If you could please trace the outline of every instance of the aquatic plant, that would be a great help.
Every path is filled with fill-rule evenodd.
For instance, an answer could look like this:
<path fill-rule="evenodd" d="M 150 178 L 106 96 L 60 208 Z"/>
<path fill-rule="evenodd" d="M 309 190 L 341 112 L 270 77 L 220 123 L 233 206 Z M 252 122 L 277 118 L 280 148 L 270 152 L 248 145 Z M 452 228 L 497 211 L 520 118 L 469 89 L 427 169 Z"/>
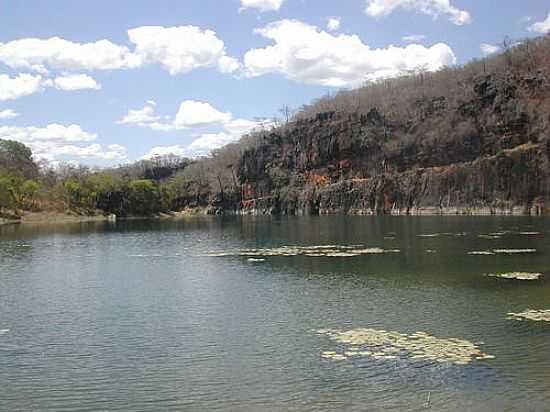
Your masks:
<path fill-rule="evenodd" d="M 550 310 L 536 310 L 530 309 L 520 313 L 514 313 L 512 312 L 508 313 L 507 319 L 512 320 L 526 320 L 535 321 L 550 322 Z"/>
<path fill-rule="evenodd" d="M 324 245 L 302 246 L 285 246 L 274 248 L 246 249 L 228 252 L 224 251 L 220 252 L 210 252 L 202 256 L 211 257 L 225 257 L 236 256 L 252 258 L 262 258 L 274 256 L 295 256 L 318 257 L 340 257 L 344 258 L 355 257 L 363 255 L 375 255 L 393 253 L 400 253 L 400 249 L 384 249 L 377 247 L 368 248 L 360 244 L 358 245 Z"/>
<path fill-rule="evenodd" d="M 317 333 L 328 337 L 332 340 L 345 347 L 342 353 L 331 351 L 322 352 L 321 356 L 326 359 L 337 360 L 344 360 L 351 357 L 369 357 L 382 360 L 405 359 L 416 361 L 432 361 L 440 363 L 450 363 L 456 365 L 466 365 L 475 360 L 483 360 L 494 359 L 494 356 L 483 353 L 477 345 L 464 339 L 450 338 L 438 338 L 423 332 L 417 332 L 410 334 L 366 328 L 359 328 L 346 331 L 327 329 L 318 330 Z"/>
<path fill-rule="evenodd" d="M 486 239 L 490 240 L 494 240 L 501 239 L 502 236 L 501 235 L 491 234 L 485 235 L 481 234 L 483 235 L 478 235 L 478 238 Z"/>
<path fill-rule="evenodd" d="M 494 277 L 504 279 L 527 280 L 538 280 L 543 276 L 542 273 L 536 273 L 514 272 L 509 272 L 511 273 L 491 274 L 487 274 L 486 276 L 490 277 Z"/>
<path fill-rule="evenodd" d="M 493 252 L 497 254 L 528 254 L 535 253 L 538 251 L 535 249 L 494 249 Z"/>

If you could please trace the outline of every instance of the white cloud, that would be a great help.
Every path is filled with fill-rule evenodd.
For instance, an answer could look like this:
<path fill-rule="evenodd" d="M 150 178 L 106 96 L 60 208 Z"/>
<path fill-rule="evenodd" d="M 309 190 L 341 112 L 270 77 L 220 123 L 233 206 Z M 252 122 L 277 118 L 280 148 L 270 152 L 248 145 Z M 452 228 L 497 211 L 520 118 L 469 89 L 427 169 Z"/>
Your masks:
<path fill-rule="evenodd" d="M 217 68 L 222 72 L 235 72 L 240 66 L 237 60 L 226 55 L 224 42 L 216 36 L 216 33 L 210 30 L 206 30 L 193 26 L 168 27 L 156 26 L 144 26 L 127 31 L 130 41 L 135 44 L 135 56 L 144 64 L 159 63 L 173 75 L 185 73 L 197 68 Z"/>
<path fill-rule="evenodd" d="M 191 158 L 205 156 L 209 155 L 212 151 L 220 148 L 239 139 L 238 136 L 229 134 L 224 132 L 218 133 L 208 133 L 202 135 L 196 139 L 188 146 L 175 145 L 171 146 L 158 146 L 153 148 L 138 160 L 146 160 L 161 156 L 172 155 Z"/>
<path fill-rule="evenodd" d="M 260 12 L 277 11 L 280 9 L 284 1 L 285 0 L 241 0 L 241 10 L 252 8 L 258 9 Z"/>
<path fill-rule="evenodd" d="M 294 20 L 283 20 L 270 24 L 262 29 L 257 29 L 256 33 L 274 41 L 274 45 L 248 51 L 244 59 L 247 75 L 252 77 L 270 73 L 281 73 L 290 79 L 306 83 L 337 87 L 357 86 L 363 82 L 401 75 L 420 69 L 434 71 L 456 63 L 456 57 L 448 45 L 440 43 L 428 48 L 414 43 L 403 48 L 391 46 L 385 49 L 372 49 L 356 35 L 333 35 L 324 31 L 319 31 L 316 27 Z"/>
<path fill-rule="evenodd" d="M 534 19 L 533 18 L 532 16 L 526 16 L 522 17 L 519 21 L 520 23 L 525 24 L 530 22 Z"/>
<path fill-rule="evenodd" d="M 417 43 L 422 41 L 426 39 L 426 36 L 424 35 L 410 35 L 402 37 L 402 40 L 408 42 Z"/>
<path fill-rule="evenodd" d="M 95 134 L 86 132 L 78 125 L 63 126 L 59 124 L 54 123 L 48 125 L 45 127 L 16 127 L 8 126 L 0 127 L 0 133 L 3 137 L 10 136 L 11 139 L 20 141 L 24 143 L 29 143 L 39 141 L 52 141 L 75 142 L 86 142 L 95 140 L 98 136 Z"/>
<path fill-rule="evenodd" d="M 12 100 L 39 92 L 43 89 L 43 79 L 41 75 L 20 74 L 13 78 L 5 74 L 0 74 L 0 101 Z"/>
<path fill-rule="evenodd" d="M 409 10 L 416 10 L 424 14 L 437 18 L 440 16 L 446 16 L 454 25 L 463 25 L 471 23 L 472 19 L 470 13 L 464 10 L 461 10 L 451 4 L 450 0 L 367 0 L 367 5 L 366 12 L 369 16 L 376 17 L 383 17 L 390 14 L 400 7 Z"/>
<path fill-rule="evenodd" d="M 90 76 L 83 74 L 68 74 L 66 75 L 60 76 L 54 79 L 51 83 L 54 87 L 60 90 L 69 91 L 88 89 L 97 90 L 101 89 L 101 85 L 97 83 L 95 79 Z"/>
<path fill-rule="evenodd" d="M 483 54 L 487 56 L 493 54 L 497 53 L 501 51 L 501 47 L 497 45 L 482 43 L 480 46 L 480 48 Z"/>
<path fill-rule="evenodd" d="M 208 103 L 190 100 L 181 103 L 179 110 L 175 118 L 174 125 L 181 127 L 190 127 L 203 126 L 215 124 L 222 124 L 230 121 L 232 117 L 231 113 L 225 113 L 216 109 Z"/>
<path fill-rule="evenodd" d="M 7 109 L 5 110 L 0 111 L 0 119 L 11 119 L 16 117 L 20 115 L 11 109 Z"/>
<path fill-rule="evenodd" d="M 51 79 L 44 79 L 41 75 L 19 74 L 15 77 L 11 77 L 5 74 L 0 74 L 0 101 L 12 100 L 31 95 L 42 91 L 47 87 L 52 87 L 59 90 L 70 91 L 85 89 L 93 89 L 97 90 L 102 87 L 91 77 L 84 74 L 64 75 Z"/>
<path fill-rule="evenodd" d="M 187 146 L 178 145 L 170 146 L 156 146 L 139 159 L 150 159 L 155 157 L 173 154 L 179 156 L 190 157 L 207 156 L 214 150 L 218 149 L 228 144 L 239 140 L 243 135 L 252 131 L 260 127 L 269 127 L 270 124 L 263 121 L 254 121 L 243 119 L 233 119 L 230 117 L 225 119 L 219 125 L 223 130 L 216 133 L 206 133 L 201 135 L 193 141 Z M 179 128 L 173 124 L 162 124 L 156 123 L 151 123 L 145 126 L 157 130 L 176 130 Z M 223 115 L 223 112 L 215 111 Z M 166 129 L 157 128 L 160 126 Z"/>
<path fill-rule="evenodd" d="M 177 145 L 172 146 L 158 146 L 153 148 L 146 154 L 137 160 L 149 160 L 156 157 L 163 156 L 172 155 L 184 157 L 189 155 L 188 154 L 185 147 Z"/>
<path fill-rule="evenodd" d="M 230 112 L 223 112 L 217 109 L 207 102 L 189 100 L 182 102 L 173 121 L 170 116 L 161 117 L 155 113 L 155 109 L 156 103 L 149 99 L 143 109 L 131 110 L 120 120 L 116 123 L 123 124 L 132 124 L 158 131 L 163 131 L 167 132 L 192 128 L 213 127 L 221 128 L 227 133 L 238 138 L 247 133 L 261 126 L 266 127 L 265 122 L 237 118 L 236 120 Z"/>
<path fill-rule="evenodd" d="M 208 103 L 192 100 L 188 100 L 182 102 L 176 115 L 172 122 L 170 115 L 163 118 L 155 114 L 155 109 L 156 103 L 153 101 L 148 101 L 143 109 L 131 110 L 117 123 L 122 124 L 135 124 L 142 127 L 146 127 L 158 131 L 170 131 L 179 130 L 196 127 L 203 127 L 215 125 L 222 125 L 233 122 L 231 113 L 221 112 Z"/>
<path fill-rule="evenodd" d="M 137 57 L 131 53 L 127 47 L 114 44 L 107 40 L 102 40 L 92 43 L 76 43 L 56 37 L 47 39 L 28 38 L 12 41 L 4 44 L 0 43 L 0 61 L 12 68 L 19 68 L 28 69 L 43 73 L 47 73 L 48 68 L 67 70 L 107 70 L 131 68 L 139 67 L 141 63 Z"/>
<path fill-rule="evenodd" d="M 155 115 L 154 111 L 154 107 L 157 104 L 153 101 L 147 101 L 146 105 L 141 109 L 129 110 L 128 114 L 121 119 L 118 123 L 121 124 L 136 124 L 142 126 L 146 126 L 151 123 L 158 122 L 160 119 L 160 117 Z"/>
<path fill-rule="evenodd" d="M 196 139 L 188 146 L 187 151 L 193 156 L 205 156 L 209 154 L 214 150 L 218 149 L 230 143 L 237 141 L 239 139 L 235 136 L 222 132 L 218 133 L 211 133 L 205 134 L 200 137 Z"/>
<path fill-rule="evenodd" d="M 148 64 L 160 64 L 173 75 L 185 73 L 198 68 L 214 68 L 223 73 L 232 73 L 240 69 L 241 65 L 237 59 L 227 55 L 224 42 L 211 30 L 204 30 L 195 26 L 164 27 L 160 26 L 141 26 L 128 31 L 129 42 L 134 45 L 134 49 L 105 40 L 87 43 L 74 42 L 57 37 L 47 39 L 25 38 L 0 44 L 0 62 L 12 68 L 30 70 L 47 76 L 50 70 L 76 71 L 83 70 L 101 70 L 136 69 Z"/>
<path fill-rule="evenodd" d="M 118 144 L 109 145 L 106 150 L 99 144 L 90 144 L 92 145 L 82 147 L 73 145 L 65 145 L 52 147 L 48 146 L 45 147 L 46 151 L 43 157 L 48 160 L 50 160 L 66 156 L 75 157 L 81 159 L 91 159 L 111 161 L 120 161 L 126 159 L 126 148 Z"/>
<path fill-rule="evenodd" d="M 332 17 L 328 19 L 327 24 L 327 30 L 331 31 L 335 31 L 339 30 L 341 23 L 341 19 L 338 17 Z"/>
<path fill-rule="evenodd" d="M 45 127 L 27 127 L 5 126 L 0 126 L 0 139 L 5 139 L 16 140 L 29 146 L 37 158 L 51 160 L 55 160 L 60 157 L 69 156 L 84 159 L 94 159 L 107 160 L 111 161 L 124 159 L 126 156 L 126 149 L 122 146 L 114 144 L 108 146 L 106 150 L 98 143 L 85 145 L 95 140 L 98 135 L 84 131 L 79 125 L 72 125 L 66 126 L 55 124 L 50 124 Z"/>
<path fill-rule="evenodd" d="M 235 119 L 229 121 L 224 124 L 224 129 L 229 133 L 236 136 L 240 137 L 248 133 L 261 126 L 262 126 L 262 122 L 258 121 L 253 121 L 245 119 Z"/>
<path fill-rule="evenodd" d="M 545 34 L 550 32 L 550 12 L 546 18 L 547 19 L 541 22 L 537 22 L 529 26 L 528 30 L 532 32 L 541 34 Z"/>

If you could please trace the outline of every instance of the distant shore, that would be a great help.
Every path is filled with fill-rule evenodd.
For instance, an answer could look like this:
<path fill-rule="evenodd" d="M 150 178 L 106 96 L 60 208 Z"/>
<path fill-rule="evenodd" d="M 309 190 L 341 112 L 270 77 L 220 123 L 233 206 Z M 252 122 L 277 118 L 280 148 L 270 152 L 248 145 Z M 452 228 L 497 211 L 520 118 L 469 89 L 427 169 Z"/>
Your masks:
<path fill-rule="evenodd" d="M 107 221 L 108 217 L 102 214 L 94 215 L 80 215 L 72 213 L 68 213 L 47 211 L 41 212 L 25 212 L 19 219 L 9 218 L 0 218 L 0 225 L 21 224 L 60 224 L 77 223 L 90 222 Z"/>
<path fill-rule="evenodd" d="M 352 209 L 347 211 L 339 210 L 324 210 L 312 215 L 321 216 L 338 215 L 361 216 L 470 216 L 544 216 L 544 213 L 529 213 L 529 209 L 517 207 L 512 209 L 466 208 L 437 208 L 415 208 L 408 211 L 402 210 L 395 210 L 385 213 L 375 213 L 369 209 L 360 210 Z M 0 218 L 0 225 L 27 225 L 31 224 L 38 225 L 51 225 L 109 221 L 109 215 L 100 214 L 92 215 L 80 215 L 75 213 L 45 211 L 41 212 L 25 212 L 19 219 L 9 218 Z M 289 215 L 288 213 L 275 213 L 271 210 L 265 209 L 257 209 L 225 210 L 203 207 L 188 209 L 178 212 L 172 212 L 151 216 L 133 216 L 119 217 L 115 219 L 120 221 L 150 219 L 179 219 L 187 217 L 208 216 L 282 216 Z M 308 215 L 299 211 L 291 215 L 301 216 Z"/>

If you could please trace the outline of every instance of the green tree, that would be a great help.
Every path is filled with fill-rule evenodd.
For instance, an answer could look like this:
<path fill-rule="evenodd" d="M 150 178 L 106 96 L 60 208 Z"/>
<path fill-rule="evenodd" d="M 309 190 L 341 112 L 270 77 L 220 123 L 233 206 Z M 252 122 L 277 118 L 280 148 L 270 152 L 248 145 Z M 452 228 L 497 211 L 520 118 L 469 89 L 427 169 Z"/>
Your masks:
<path fill-rule="evenodd" d="M 130 203 L 130 212 L 135 215 L 146 216 L 152 215 L 159 212 L 160 204 L 160 200 L 159 191 L 156 185 L 150 180 L 135 180 L 129 183 L 128 188 L 128 199 Z"/>
<path fill-rule="evenodd" d="M 32 180 L 27 180 L 21 185 L 21 189 L 20 191 L 22 199 L 22 203 L 27 207 L 33 208 L 35 201 L 35 197 L 39 190 L 40 186 L 36 181 Z"/>
<path fill-rule="evenodd" d="M 17 212 L 17 208 L 19 203 L 19 187 L 18 180 L 16 177 L 9 175 L 0 175 L 0 209 L 13 209 L 14 212 Z"/>
<path fill-rule="evenodd" d="M 82 197 L 82 188 L 80 183 L 76 178 L 71 178 L 64 182 L 64 188 L 68 199 L 69 205 L 76 207 L 80 206 Z"/>
<path fill-rule="evenodd" d="M 10 140 L 6 140 L 0 139 L 0 169 L 6 170 L 20 174 L 27 178 L 34 178 L 38 173 L 38 168 L 34 161 L 33 161 L 31 149 L 22 143 Z"/>

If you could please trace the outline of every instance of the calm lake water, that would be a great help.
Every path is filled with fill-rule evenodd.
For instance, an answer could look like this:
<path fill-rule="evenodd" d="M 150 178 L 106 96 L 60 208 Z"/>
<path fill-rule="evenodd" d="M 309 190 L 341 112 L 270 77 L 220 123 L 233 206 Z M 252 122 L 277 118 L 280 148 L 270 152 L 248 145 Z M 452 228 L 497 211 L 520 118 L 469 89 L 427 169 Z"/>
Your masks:
<path fill-rule="evenodd" d="M 550 219 L 506 217 L 303 217 L 295 218 L 200 218 L 183 221 L 143 221 L 56 226 L 0 227 L 0 411 L 358 411 L 399 410 L 426 411 L 550 411 L 550 322 L 507 320 L 507 313 L 535 309 L 550 309 Z M 475 360 L 465 365 L 417 359 L 402 354 L 393 359 L 357 356 L 338 361 L 320 356 L 325 351 L 343 352 L 342 345 L 317 331 L 321 329 L 348 330 L 366 328 L 411 334 L 420 331 L 439 338 L 465 338 L 496 359 Z M 234 252 L 242 249 L 275 248 L 283 246 L 358 245 L 400 252 L 343 257 L 309 256 L 268 256 L 254 262 L 243 256 L 206 257 L 210 252 Z M 484 277 L 485 273 L 540 272 L 546 276 L 534 282 Z M 486 251 L 496 249 L 537 249 L 535 254 L 468 255 L 468 251 Z"/>

